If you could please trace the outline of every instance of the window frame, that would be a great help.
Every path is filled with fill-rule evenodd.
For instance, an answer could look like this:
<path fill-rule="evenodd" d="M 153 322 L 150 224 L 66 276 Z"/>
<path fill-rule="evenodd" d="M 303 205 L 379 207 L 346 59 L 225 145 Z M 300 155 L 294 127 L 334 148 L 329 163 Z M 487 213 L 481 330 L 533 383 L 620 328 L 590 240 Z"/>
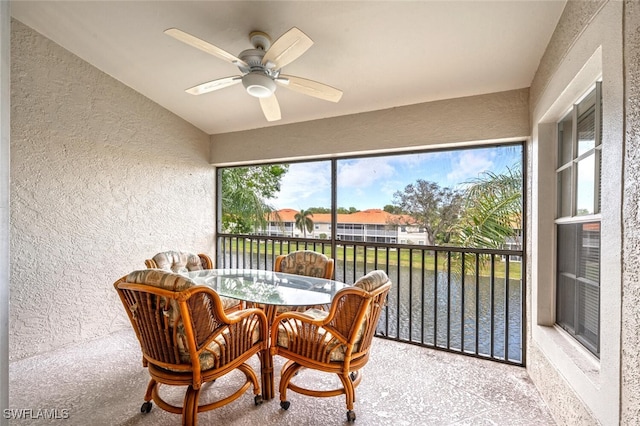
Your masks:
<path fill-rule="evenodd" d="M 555 221 L 556 233 L 556 264 L 555 268 L 556 290 L 555 323 L 594 355 L 600 358 L 601 324 L 601 267 L 602 263 L 601 242 L 601 201 L 600 192 L 602 177 L 601 169 L 602 157 L 602 84 L 598 80 L 579 100 L 572 105 L 571 110 L 556 123 L 557 131 L 556 197 L 556 217 Z M 574 256 L 573 275 L 560 270 L 562 252 L 560 248 L 560 228 L 576 224 L 576 235 L 581 236 L 579 224 L 598 223 L 599 246 L 598 251 L 598 283 L 579 275 L 582 249 L 581 238 L 576 238 L 571 255 Z M 598 291 L 597 312 L 597 333 L 595 339 L 585 338 L 579 329 L 581 324 L 579 318 L 580 309 L 579 296 L 582 289 L 593 288 L 596 283 Z M 578 207 L 578 194 L 579 190 L 578 167 L 580 162 L 591 156 L 594 158 L 593 171 L 593 192 L 592 211 L 586 214 L 580 214 Z M 583 152 L 579 152 L 578 126 L 581 118 L 594 113 L 594 146 Z M 572 325 L 560 321 L 564 317 L 561 302 L 561 276 L 574 280 L 572 299 L 574 306 L 564 308 L 574 313 Z M 562 158 L 568 151 L 562 146 L 567 140 L 562 127 L 571 117 L 571 159 Z M 567 171 L 571 173 L 569 180 L 569 210 L 565 212 L 567 194 L 563 192 L 567 183 L 561 175 Z M 582 103 L 593 95 L 593 105 L 589 105 L 581 112 Z"/>

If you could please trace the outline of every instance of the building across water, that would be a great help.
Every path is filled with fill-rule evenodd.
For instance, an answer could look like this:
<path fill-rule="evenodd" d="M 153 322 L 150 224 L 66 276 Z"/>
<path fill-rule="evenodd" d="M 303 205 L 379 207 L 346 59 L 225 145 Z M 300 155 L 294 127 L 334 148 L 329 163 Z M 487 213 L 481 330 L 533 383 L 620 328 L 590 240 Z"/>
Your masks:
<path fill-rule="evenodd" d="M 343 241 L 372 242 L 396 244 L 428 245 L 428 236 L 425 228 L 416 223 L 415 219 L 407 215 L 396 215 L 380 209 L 369 209 L 347 214 L 337 214 L 337 227 L 335 231 L 336 239 Z M 281 209 L 271 214 L 267 228 L 264 233 L 270 236 L 297 237 L 305 237 L 304 231 L 296 227 L 296 221 L 295 217 L 299 212 L 293 209 Z M 329 239 L 332 233 L 332 222 L 330 213 L 314 213 L 310 218 L 313 222 L 313 227 L 311 231 L 306 233 L 306 238 Z"/>

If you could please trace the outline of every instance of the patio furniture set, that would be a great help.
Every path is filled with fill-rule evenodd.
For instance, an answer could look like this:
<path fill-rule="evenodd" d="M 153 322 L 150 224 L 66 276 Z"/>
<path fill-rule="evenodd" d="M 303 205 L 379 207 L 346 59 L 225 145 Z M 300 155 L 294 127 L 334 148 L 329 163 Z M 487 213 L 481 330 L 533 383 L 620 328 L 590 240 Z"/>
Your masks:
<path fill-rule="evenodd" d="M 182 425 L 197 425 L 198 413 L 209 411 L 230 403 L 253 389 L 255 406 L 275 397 L 273 357 L 280 356 L 287 359 L 280 373 L 280 408 L 288 410 L 287 390 L 313 397 L 327 397 L 345 395 L 348 422 L 357 419 L 354 410 L 355 390 L 362 378 L 361 369 L 367 363 L 374 334 L 391 285 L 386 273 L 380 270 L 369 272 L 351 286 L 331 279 L 333 274 L 333 260 L 320 253 L 304 250 L 276 257 L 273 271 L 249 269 L 215 269 L 208 255 L 173 251 L 160 253 L 145 262 L 148 269 L 133 271 L 114 283 L 141 346 L 143 364 L 151 375 L 141 408 L 142 413 L 149 413 L 154 403 L 163 410 L 182 415 Z M 200 397 L 210 383 L 237 369 L 245 375 L 237 390 L 231 394 L 201 403 Z M 302 368 L 336 374 L 341 382 L 340 388 L 327 390 L 294 379 Z M 159 389 L 163 385 L 187 387 L 182 405 L 169 404 L 161 395 Z M 260 359 L 260 378 L 247 362 L 254 355 Z"/>

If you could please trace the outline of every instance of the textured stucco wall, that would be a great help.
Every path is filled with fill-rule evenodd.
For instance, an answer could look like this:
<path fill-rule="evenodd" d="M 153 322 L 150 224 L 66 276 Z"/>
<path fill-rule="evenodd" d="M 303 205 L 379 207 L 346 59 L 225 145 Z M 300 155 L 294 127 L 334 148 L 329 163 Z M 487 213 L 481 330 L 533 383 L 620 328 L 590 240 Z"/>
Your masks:
<path fill-rule="evenodd" d="M 13 20 L 11 44 L 11 105 L 10 324 L 10 359 L 15 360 L 77 342 L 102 336 L 128 325 L 124 311 L 112 286 L 117 279 L 132 270 L 144 268 L 144 260 L 158 251 L 175 248 L 206 252 L 213 250 L 215 171 L 209 163 L 209 136 L 20 23 Z"/>
<path fill-rule="evenodd" d="M 622 277 L 621 265 L 637 262 L 637 252 L 626 260 L 620 257 L 623 245 L 628 239 L 622 224 L 628 221 L 627 211 L 621 214 L 623 184 L 634 185 L 623 173 L 624 120 L 623 63 L 638 53 L 623 52 L 623 43 L 638 38 L 637 28 L 631 30 L 623 21 L 628 18 L 629 5 L 618 1 L 589 1 L 569 0 L 543 57 L 531 87 L 532 135 L 533 164 L 529 176 L 533 190 L 531 195 L 527 268 L 529 285 L 527 296 L 532 305 L 528 316 L 527 351 L 527 368 L 532 379 L 542 394 L 558 424 L 637 424 L 638 418 L 623 413 L 625 393 L 636 392 L 632 403 L 638 406 L 637 391 L 629 391 L 629 378 L 637 383 L 639 367 L 637 355 L 632 356 L 626 373 L 621 358 L 625 351 L 637 352 L 638 342 L 622 339 L 622 334 L 633 313 L 632 305 L 638 306 L 638 297 L 625 309 L 625 287 L 629 287 L 628 278 Z M 597 72 L 601 73 L 603 88 L 602 218 L 601 325 L 600 360 L 594 357 L 553 326 L 554 298 L 554 241 L 553 228 L 555 187 L 555 121 L 571 107 L 571 98 L 590 87 Z M 627 331 L 637 339 L 638 321 Z"/>
<path fill-rule="evenodd" d="M 625 2 L 624 28 L 625 60 L 624 76 L 625 80 L 625 109 L 626 135 L 624 179 L 623 232 L 624 238 L 623 257 L 622 346 L 621 373 L 623 381 L 621 392 L 621 423 L 625 425 L 640 425 L 640 215 L 640 2 L 636 1 Z"/>
<path fill-rule="evenodd" d="M 584 405 L 584 404 L 572 390 L 568 388 L 565 379 L 552 368 L 546 360 L 544 353 L 542 353 L 537 345 L 528 345 L 527 355 L 529 361 L 527 371 L 541 393 L 558 425 L 575 426 L 579 425 L 583 426 L 599 424 L 592 414 Z"/>
<path fill-rule="evenodd" d="M 442 147 L 480 141 L 511 140 L 524 140 L 529 134 L 528 88 L 510 91 L 418 104 L 377 111 L 247 131 L 213 135 L 212 140 L 211 160 L 213 164 L 225 164 L 294 158 L 343 155 L 347 154 L 423 148 L 430 146 Z"/>
<path fill-rule="evenodd" d="M 542 58 L 530 87 L 530 105 L 537 105 L 541 96 L 550 80 L 577 39 L 601 8 L 606 4 L 608 0 L 569 0 L 566 5 L 562 15 Z"/>
<path fill-rule="evenodd" d="M 0 409 L 7 409 L 9 402 L 9 366 L 8 347 L 9 337 L 7 325 L 9 320 L 9 224 L 10 213 L 9 209 L 10 151 L 10 21 L 10 2 L 0 2 Z M 9 420 L 1 419 L 0 425 L 7 425 Z"/>

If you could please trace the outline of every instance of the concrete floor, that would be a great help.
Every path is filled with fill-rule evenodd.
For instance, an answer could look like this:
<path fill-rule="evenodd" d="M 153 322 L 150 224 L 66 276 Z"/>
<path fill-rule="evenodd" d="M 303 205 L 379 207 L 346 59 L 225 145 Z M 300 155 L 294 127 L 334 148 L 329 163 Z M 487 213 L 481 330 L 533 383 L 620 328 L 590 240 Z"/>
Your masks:
<path fill-rule="evenodd" d="M 523 368 L 463 356 L 376 338 L 372 350 L 371 359 L 363 371 L 364 377 L 356 392 L 356 425 L 551 425 L 555 423 L 542 399 Z M 142 367 L 139 346 L 132 331 L 126 330 L 95 341 L 15 362 L 10 364 L 10 409 L 32 418 L 10 421 L 11 425 L 57 423 L 68 425 L 180 425 L 180 416 L 165 412 L 155 405 L 149 414 L 141 414 L 140 409 L 148 380 L 148 372 Z M 247 395 L 222 408 L 199 415 L 199 425 L 347 425 L 344 396 L 325 398 L 313 398 L 288 392 L 291 407 L 286 411 L 280 409 L 278 397 L 259 406 L 254 406 L 252 393 L 248 390 Z M 314 380 L 322 387 L 333 383 L 333 378 L 304 370 L 296 379 L 308 381 Z M 216 392 L 233 385 L 235 371 L 208 388 L 207 392 Z M 168 397 L 180 402 L 182 395 L 179 391 L 165 392 Z M 276 388 L 283 360 L 276 356 Z M 43 410 L 49 414 L 67 418 L 56 421 L 46 420 Z M 256 357 L 251 364 L 257 370 L 259 364 Z"/>

